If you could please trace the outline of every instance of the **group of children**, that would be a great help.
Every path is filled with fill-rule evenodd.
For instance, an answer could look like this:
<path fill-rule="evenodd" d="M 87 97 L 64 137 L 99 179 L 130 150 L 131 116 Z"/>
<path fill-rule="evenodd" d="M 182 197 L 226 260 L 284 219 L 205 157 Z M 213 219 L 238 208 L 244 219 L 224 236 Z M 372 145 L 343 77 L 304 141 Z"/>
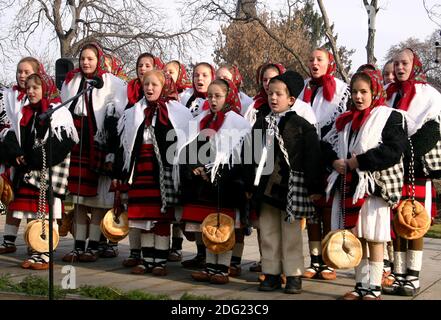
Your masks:
<path fill-rule="evenodd" d="M 389 294 L 414 295 L 418 293 L 424 239 L 405 240 L 391 230 L 391 219 L 401 197 L 406 198 L 415 186 L 416 196 L 432 217 L 436 214 L 435 194 L 431 179 L 439 177 L 440 163 L 439 155 L 441 94 L 427 83 L 419 58 L 411 49 L 402 50 L 385 66 L 383 75 L 374 65 L 362 65 L 353 76 L 349 85 L 335 77 L 336 67 L 333 55 L 323 48 L 313 49 L 308 60 L 309 75 L 307 79 L 277 63 L 265 63 L 257 69 L 258 93 L 253 99 L 240 91 L 242 78 L 236 65 L 221 65 L 217 70 L 206 61 L 196 64 L 190 80 L 183 64 L 175 60 L 165 64 L 159 58 L 147 53 L 140 54 L 136 63 L 136 78 L 127 83 L 119 68 L 110 67 L 99 44 L 90 42 L 81 49 L 78 68 L 68 73 L 59 93 L 39 62 L 31 57 L 22 59 L 17 65 L 17 85 L 1 91 L 1 151 L 2 177 L 13 185 L 15 199 L 9 204 L 0 254 L 16 252 L 15 242 L 20 221 L 37 219 L 41 188 L 36 177 L 49 166 L 59 167 L 60 182 L 54 189 L 54 219 L 64 219 L 63 199 L 73 203 L 73 250 L 62 257 L 65 262 L 94 262 L 101 256 L 112 257 L 117 256 L 117 244 L 104 239 L 99 226 L 104 215 L 114 205 L 116 190 L 122 193 L 128 211 L 130 255 L 122 264 L 136 274 L 168 275 L 167 261 L 182 261 L 182 237 L 195 242 L 197 249 L 196 257 L 182 262 L 183 267 L 201 269 L 190 274 L 194 280 L 222 284 L 228 283 L 230 276 L 239 276 L 245 236 L 251 223 L 257 230 L 261 260 L 249 269 L 263 272 L 258 290 L 271 291 L 284 287 L 285 294 L 302 293 L 302 278 L 336 279 L 336 271 L 323 261 L 321 240 L 332 230 L 348 228 L 361 240 L 363 251 L 361 263 L 355 268 L 355 288 L 342 297 L 347 300 L 379 300 L 382 291 Z M 223 212 L 235 220 L 235 246 L 230 250 L 216 254 L 206 249 L 202 239 L 201 223 L 212 212 Z M 39 115 L 88 88 L 97 76 L 103 80 L 102 88 L 93 88 L 54 113 L 51 124 L 39 120 Z M 37 270 L 48 269 L 48 252 L 29 251 L 30 256 L 22 263 L 22 267 Z M 304 269 L 303 239 L 301 223 L 306 219 L 309 240 L 310 266 Z M 54 149 L 50 164 L 46 157 L 49 138 Z M 393 238 L 393 250 L 384 250 Z"/>

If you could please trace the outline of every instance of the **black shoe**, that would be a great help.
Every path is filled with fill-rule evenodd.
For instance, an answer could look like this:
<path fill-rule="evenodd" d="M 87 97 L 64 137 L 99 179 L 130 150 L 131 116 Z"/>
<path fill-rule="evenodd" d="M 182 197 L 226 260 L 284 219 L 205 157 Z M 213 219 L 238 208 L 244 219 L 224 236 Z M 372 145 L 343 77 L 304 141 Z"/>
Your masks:
<path fill-rule="evenodd" d="M 281 288 L 281 280 L 280 275 L 277 275 L 265 274 L 265 278 L 264 281 L 261 282 L 258 288 L 258 290 L 263 291 L 273 291 L 277 289 Z"/>
<path fill-rule="evenodd" d="M 300 294 L 302 290 L 302 281 L 301 276 L 288 276 L 287 278 L 284 292 L 288 294 Z"/>
<path fill-rule="evenodd" d="M 419 293 L 420 289 L 420 287 L 415 287 L 414 283 L 412 281 L 412 280 L 404 280 L 401 287 L 399 289 L 398 294 L 402 296 L 414 296 Z M 413 280 L 413 281 L 418 280 L 418 278 L 417 278 Z"/>

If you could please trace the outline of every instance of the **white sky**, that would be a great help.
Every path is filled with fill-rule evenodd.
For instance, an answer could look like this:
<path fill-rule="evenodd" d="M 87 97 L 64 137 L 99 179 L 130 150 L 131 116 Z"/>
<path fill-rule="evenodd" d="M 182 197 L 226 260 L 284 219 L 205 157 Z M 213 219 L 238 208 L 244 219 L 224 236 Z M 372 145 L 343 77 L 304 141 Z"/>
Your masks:
<path fill-rule="evenodd" d="M 375 45 L 375 53 L 380 67 L 384 62 L 384 57 L 390 46 L 411 37 L 424 40 L 436 30 L 440 30 L 441 28 L 429 19 L 423 6 L 423 0 L 379 0 L 381 8 L 377 16 L 377 29 Z M 335 23 L 335 30 L 338 34 L 338 44 L 356 50 L 352 57 L 352 69 L 355 70 L 360 65 L 366 62 L 367 22 L 368 18 L 362 0 L 323 0 L 331 23 Z M 201 61 L 212 62 L 214 43 L 218 36 L 214 36 L 212 39 L 208 39 L 204 48 L 192 48 L 192 62 Z M 179 19 L 179 13 L 176 8 L 179 7 L 179 1 L 161 0 L 153 0 L 159 7 L 168 7 L 168 13 L 174 18 Z M 267 9 L 277 10 L 286 4 L 286 0 L 261 0 Z M 426 0 L 429 5 L 440 4 L 441 0 Z M 12 20 L 10 16 L 0 18 L 3 24 Z M 210 29 L 215 32 L 218 27 L 219 23 L 213 23 Z M 36 52 L 40 52 L 42 48 L 39 44 L 34 47 Z M 14 64 L 12 68 L 7 68 L 3 65 L 3 69 L 15 69 Z M 17 62 L 21 56 L 17 53 Z M 14 79 L 13 70 L 10 78 Z M 175 23 L 179 21 L 172 19 Z"/>
<path fill-rule="evenodd" d="M 423 0 L 378 0 L 381 8 L 377 15 L 377 29 L 375 41 L 375 55 L 380 66 L 385 62 L 384 57 L 387 51 L 391 46 L 411 37 L 424 40 L 436 30 L 441 30 L 441 28 L 429 19 L 423 5 Z M 328 13 L 329 19 L 335 23 L 335 29 L 338 34 L 338 43 L 357 50 L 352 57 L 354 69 L 367 61 L 366 51 L 365 47 L 367 42 L 368 33 L 367 24 L 368 18 L 362 0 L 323 0 Z M 432 5 L 436 3 L 441 4 L 441 0 L 428 0 L 427 3 Z"/>

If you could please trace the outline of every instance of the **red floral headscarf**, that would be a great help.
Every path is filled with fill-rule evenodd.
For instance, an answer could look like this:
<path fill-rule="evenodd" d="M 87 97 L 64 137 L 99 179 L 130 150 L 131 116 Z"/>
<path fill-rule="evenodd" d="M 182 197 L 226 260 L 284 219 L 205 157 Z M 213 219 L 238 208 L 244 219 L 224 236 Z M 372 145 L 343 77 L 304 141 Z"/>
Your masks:
<path fill-rule="evenodd" d="M 42 97 L 41 101 L 35 104 L 28 104 L 24 106 L 21 111 L 23 116 L 20 122 L 20 126 L 27 126 L 29 122 L 32 118 L 35 111 L 42 113 L 46 112 L 49 108 L 51 104 L 57 103 L 61 103 L 61 99 L 57 88 L 52 78 L 45 73 L 43 68 L 39 73 L 34 74 L 33 77 L 37 76 L 40 78 L 42 86 Z"/>
<path fill-rule="evenodd" d="M 165 67 L 162 61 L 159 57 L 156 57 L 149 53 L 142 53 L 137 59 L 136 65 L 136 69 L 137 77 L 133 79 L 128 83 L 127 88 L 127 92 L 129 105 L 133 105 L 137 103 L 143 96 L 143 91 L 141 83 L 138 72 L 138 64 L 142 58 L 151 58 L 153 61 L 153 68 L 157 70 L 161 70 Z"/>
<path fill-rule="evenodd" d="M 348 122 L 352 121 L 352 130 L 359 130 L 364 123 L 367 119 L 372 110 L 377 107 L 385 104 L 386 95 L 383 84 L 382 72 L 378 68 L 374 71 L 372 70 L 366 69 L 362 71 L 355 74 L 354 77 L 358 74 L 362 73 L 368 75 L 370 79 L 371 84 L 372 100 L 371 106 L 361 111 L 357 110 L 355 107 L 339 116 L 336 121 L 336 125 L 337 131 L 342 131 Z M 351 91 L 352 87 L 354 81 L 351 81 Z"/>
<path fill-rule="evenodd" d="M 125 81 L 128 81 L 128 77 L 126 73 L 124 72 L 123 68 L 123 64 L 121 60 L 117 57 L 114 55 L 108 54 L 104 54 L 105 58 L 106 66 L 106 70 L 121 79 Z"/>
<path fill-rule="evenodd" d="M 387 98 L 390 99 L 395 92 L 402 91 L 402 97 L 397 105 L 397 109 L 407 111 L 412 100 L 416 93 L 415 84 L 427 84 L 427 78 L 425 73 L 424 73 L 421 61 L 417 54 L 410 48 L 405 48 L 413 52 L 413 61 L 412 70 L 408 80 L 404 81 L 399 81 L 396 78 L 396 82 L 390 84 L 387 90 Z"/>
<path fill-rule="evenodd" d="M 86 77 L 92 77 L 97 76 L 102 78 L 103 74 L 108 73 L 106 66 L 105 57 L 105 55 L 101 47 L 98 43 L 94 42 L 92 42 L 87 44 L 87 45 L 91 45 L 97 50 L 98 54 L 98 58 L 97 67 L 93 75 Z M 87 76 L 83 74 L 81 68 L 76 68 L 68 73 L 66 76 L 65 81 L 67 85 L 73 78 L 76 74 L 81 72 L 85 77 Z M 84 49 L 84 46 L 81 50 L 79 57 L 81 58 L 81 55 Z"/>
<path fill-rule="evenodd" d="M 326 50 L 322 49 L 316 49 L 327 53 L 328 57 L 328 65 L 327 69 L 326 74 L 317 79 L 311 77 L 310 81 L 306 85 L 304 91 L 304 95 L 303 100 L 308 103 L 310 103 L 314 92 L 321 86 L 323 87 L 323 96 L 326 101 L 331 102 L 334 96 L 336 89 L 336 82 L 334 76 L 336 69 L 336 65 L 335 60 L 333 54 Z"/>
<path fill-rule="evenodd" d="M 231 80 L 234 84 L 238 90 L 239 90 L 242 84 L 243 78 L 237 66 L 233 64 L 231 65 L 225 65 L 221 66 L 218 70 L 222 68 L 224 68 L 228 70 L 232 75 L 232 79 Z"/>
<path fill-rule="evenodd" d="M 189 78 L 186 70 L 185 65 L 176 60 L 172 60 L 167 64 L 173 63 L 177 64 L 179 66 L 178 71 L 178 76 L 176 81 L 176 85 L 178 92 L 183 92 L 184 90 L 192 87 L 192 82 Z"/>
<path fill-rule="evenodd" d="M 257 69 L 256 78 L 257 85 L 261 88 L 260 89 L 257 95 L 253 98 L 255 102 L 254 103 L 254 109 L 258 109 L 263 105 L 267 103 L 268 103 L 268 97 L 264 89 L 263 84 L 263 75 L 266 70 L 271 67 L 275 67 L 279 72 L 279 76 L 280 75 L 286 72 L 286 68 L 281 64 L 275 63 L 266 63 L 262 65 Z"/>
<path fill-rule="evenodd" d="M 26 88 L 21 88 L 18 83 L 19 82 L 17 76 L 16 79 L 17 84 L 12 87 L 13 91 L 18 91 L 18 95 L 17 100 L 20 102 L 26 95 Z M 35 59 L 34 62 L 36 62 L 38 64 L 37 71 L 38 72 L 46 73 L 44 68 L 43 64 L 36 59 L 32 57 L 28 57 L 32 59 L 32 60 Z M 30 63 L 27 60 L 23 61 L 24 58 L 18 63 L 17 68 L 18 70 L 18 65 L 21 63 L 26 62 Z"/>
<path fill-rule="evenodd" d="M 158 110 L 157 115 L 159 120 L 162 124 L 167 125 L 168 123 L 168 111 L 166 105 L 166 103 L 172 100 L 178 100 L 178 93 L 176 85 L 172 78 L 169 74 L 162 71 L 165 79 L 164 84 L 162 88 L 160 96 L 157 101 L 152 102 L 148 101 L 148 107 L 144 110 L 145 116 L 145 120 L 146 126 L 151 125 L 152 120 L 156 110 Z"/>
<path fill-rule="evenodd" d="M 211 129 L 217 132 L 222 125 L 225 119 L 226 113 L 230 111 L 233 111 L 240 114 L 241 108 L 241 104 L 239 96 L 238 90 L 232 81 L 225 79 L 219 79 L 220 81 L 224 81 L 227 85 L 228 89 L 226 97 L 224 106 L 222 110 L 216 113 L 215 113 L 210 110 L 206 116 L 201 120 L 200 125 L 200 130 L 207 129 Z"/>
<path fill-rule="evenodd" d="M 200 62 L 194 66 L 193 72 L 192 79 L 194 79 L 194 73 L 198 66 L 203 65 L 209 67 L 211 71 L 211 81 L 215 80 L 216 78 L 215 70 L 213 66 L 211 64 L 204 62 Z M 194 81 L 192 81 L 193 92 L 193 96 L 194 96 L 197 98 L 202 98 L 206 99 L 207 95 L 207 92 L 199 92 Z"/>

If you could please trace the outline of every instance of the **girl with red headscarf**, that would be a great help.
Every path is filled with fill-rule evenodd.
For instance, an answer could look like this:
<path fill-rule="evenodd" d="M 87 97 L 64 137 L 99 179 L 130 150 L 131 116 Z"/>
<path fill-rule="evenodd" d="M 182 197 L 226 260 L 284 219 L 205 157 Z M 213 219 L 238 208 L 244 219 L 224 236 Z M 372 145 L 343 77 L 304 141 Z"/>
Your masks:
<path fill-rule="evenodd" d="M 211 82 L 215 79 L 215 70 L 213 66 L 205 62 L 201 62 L 196 64 L 193 70 L 192 83 L 192 88 L 187 89 L 179 95 L 179 99 L 182 104 L 189 108 L 194 117 L 198 116 L 202 111 L 208 109 L 207 94 L 208 87 Z"/>
<path fill-rule="evenodd" d="M 243 78 L 237 66 L 233 64 L 225 64 L 220 66 L 216 72 L 216 78 L 227 79 L 233 82 L 233 83 L 239 91 L 239 97 L 241 104 L 241 113 L 243 116 L 246 112 L 249 106 L 253 103 L 253 99 L 240 90 L 242 84 Z"/>
<path fill-rule="evenodd" d="M 144 93 L 142 84 L 142 80 L 145 73 L 152 70 L 163 70 L 164 65 L 161 59 L 150 53 L 143 53 L 137 58 L 136 67 L 136 73 L 137 77 L 128 82 L 127 89 L 127 94 L 128 102 L 126 109 L 131 107 L 144 98 Z M 141 253 L 141 235 L 139 229 L 131 229 L 129 236 L 130 254 L 128 258 L 123 261 L 123 266 L 128 267 L 134 267 L 140 263 Z"/>
<path fill-rule="evenodd" d="M 355 269 L 356 288 L 344 296 L 344 300 L 379 300 L 381 293 L 384 242 L 390 241 L 390 207 L 397 205 L 400 196 L 403 177 L 398 174 L 402 168 L 402 156 L 406 146 L 405 120 L 402 114 L 385 105 L 385 93 L 382 80 L 381 71 L 365 69 L 352 77 L 350 86 L 351 90 L 352 104 L 351 110 L 344 113 L 338 117 L 333 127 L 323 139 L 326 162 L 332 164 L 333 172 L 328 176 L 327 197 L 333 193 L 331 229 L 350 229 L 362 242 L 363 254 L 361 262 Z M 386 183 L 392 180 L 397 184 Z M 341 184 L 347 187 L 341 189 Z"/>
<path fill-rule="evenodd" d="M 387 97 L 389 105 L 405 114 L 407 123 L 409 142 L 404 158 L 405 182 L 403 189 L 403 197 L 407 198 L 411 195 L 412 185 L 409 181 L 409 164 L 411 160 L 410 141 L 412 145 L 414 156 L 415 198 L 424 205 L 427 212 L 432 218 L 437 214 L 436 201 L 436 192 L 431 180 L 441 176 L 441 161 L 440 156 L 441 148 L 440 137 L 441 93 L 427 83 L 421 62 L 417 54 L 410 49 L 404 49 L 393 58 L 395 78 L 395 82 L 391 83 L 387 88 Z M 397 235 L 394 241 L 394 270 L 387 284 L 383 289 L 384 293 L 412 296 L 416 295 L 420 289 L 420 283 L 419 278 L 422 265 L 423 247 L 423 237 L 412 240 L 406 240 Z"/>
<path fill-rule="evenodd" d="M 185 146 L 181 149 L 181 153 L 187 155 L 185 165 L 181 166 L 181 187 L 183 208 L 182 219 L 186 224 L 186 230 L 201 234 L 200 225 L 207 215 L 217 211 L 220 204 L 220 211 L 234 218 L 239 214 L 239 210 L 245 203 L 245 193 L 239 182 L 241 178 L 241 157 L 242 145 L 246 135 L 250 132 L 250 125 L 240 114 L 240 102 L 237 89 L 231 81 L 223 79 L 216 79 L 209 85 L 207 96 L 210 107 L 195 118 L 192 124 L 193 129 Z M 228 274 L 232 251 L 220 254 L 214 254 L 206 249 L 205 255 L 198 246 L 198 255 L 193 260 L 197 261 L 206 260 L 206 267 L 204 271 L 192 273 L 193 279 L 197 281 L 207 281 L 217 284 L 223 284 L 229 281 Z M 197 159 L 193 158 L 196 153 Z"/>
<path fill-rule="evenodd" d="M 118 178 L 129 184 L 128 199 L 128 208 L 129 228 L 141 231 L 142 259 L 141 263 L 132 269 L 132 273 L 138 274 L 151 273 L 158 276 L 167 275 L 166 264 L 169 252 L 170 230 L 170 224 L 174 216 L 174 206 L 176 202 L 171 198 L 168 189 L 174 187 L 171 182 L 172 168 L 174 164 L 173 152 L 173 146 L 179 148 L 185 141 L 189 123 L 192 118 L 190 111 L 177 101 L 178 95 L 175 84 L 170 75 L 158 70 L 152 70 L 145 73 L 142 81 L 144 97 L 132 107 L 125 110 L 123 115 L 118 124 L 118 129 L 121 143 L 120 154 L 117 158 L 116 165 L 116 174 L 121 173 Z M 171 130 L 177 135 L 177 141 L 169 140 Z"/>
<path fill-rule="evenodd" d="M 276 63 L 265 63 L 259 67 L 257 71 L 256 82 L 259 87 L 259 91 L 257 95 L 253 98 L 254 102 L 249 106 L 247 110 L 244 114 L 245 119 L 247 119 L 250 123 L 252 127 L 256 120 L 258 115 L 265 116 L 271 112 L 270 108 L 268 104 L 268 89 L 269 81 L 275 76 L 283 74 L 286 70 L 284 66 L 280 64 Z"/>
<path fill-rule="evenodd" d="M 28 103 L 26 95 L 26 89 L 25 85 L 27 77 L 32 74 L 40 71 L 44 72 L 44 69 L 38 60 L 32 57 L 26 57 L 21 59 L 17 65 L 16 76 L 16 84 L 10 88 L 5 88 L 0 91 L 0 145 L 3 150 L 3 140 L 11 125 L 10 120 L 16 118 L 21 109 L 24 104 Z M 3 242 L 0 246 L 0 254 L 11 253 L 16 251 L 15 241 L 17 236 L 18 230 L 21 220 L 13 218 L 11 211 L 6 211 L 6 221 L 4 231 Z M 0 163 L 0 172 L 5 174 L 9 171 L 5 171 L 4 160 L 2 159 Z"/>
<path fill-rule="evenodd" d="M 67 180 L 71 149 L 78 140 L 78 136 L 70 112 L 64 108 L 59 109 L 51 115 L 51 130 L 54 137 L 50 138 L 48 123 L 41 123 L 37 117 L 51 108 L 57 106 L 60 101 L 59 93 L 52 79 L 42 72 L 30 75 L 26 80 L 26 93 L 28 102 L 22 107 L 20 112 L 11 118 L 11 128 L 6 135 L 4 142 L 5 146 L 5 154 L 8 164 L 15 168 L 12 178 L 12 182 L 14 189 L 14 200 L 10 203 L 8 208 L 16 219 L 36 219 L 39 211 L 40 181 L 41 170 L 47 166 L 54 167 L 53 172 L 59 175 L 52 179 L 61 183 L 53 183 L 54 199 L 54 219 L 60 219 L 62 212 L 62 201 L 67 191 Z M 48 268 L 49 253 L 41 253 L 33 252 L 32 256 L 22 263 L 22 267 L 40 270 Z M 50 163 L 45 161 L 48 150 L 49 138 L 52 145 L 52 158 Z M 44 215 L 48 213 L 48 206 L 46 202 Z"/>
<path fill-rule="evenodd" d="M 192 83 L 190 79 L 189 80 L 185 66 L 185 65 L 176 60 L 172 60 L 165 65 L 164 70 L 166 72 L 171 75 L 176 85 L 178 92 L 178 93 L 182 93 L 183 91 L 192 87 Z"/>
<path fill-rule="evenodd" d="M 101 234 L 100 223 L 107 210 L 113 207 L 114 199 L 114 193 L 109 191 L 111 182 L 110 177 L 115 148 L 118 144 L 115 140 L 117 119 L 121 116 L 127 103 L 126 85 L 124 81 L 110 73 L 106 69 L 104 52 L 97 43 L 85 44 L 80 53 L 80 67 L 68 73 L 61 89 L 61 100 L 65 101 L 74 96 L 82 90 L 91 87 L 89 80 L 93 79 L 98 82 L 102 82 L 102 86 L 90 90 L 66 106 L 73 115 L 75 125 L 80 136 L 80 143 L 72 149 L 68 188 L 74 204 L 75 241 L 73 250 L 63 257 L 63 261 L 68 262 L 80 261 L 85 262 L 92 262 L 97 260 Z M 89 240 L 86 248 L 87 220 L 89 211 L 91 214 L 91 222 L 89 228 Z"/>
<path fill-rule="evenodd" d="M 317 129 L 321 140 L 331 128 L 338 116 L 346 110 L 346 106 L 349 96 L 348 87 L 346 83 L 334 77 L 336 70 L 336 64 L 333 56 L 327 49 L 319 48 L 312 51 L 309 58 L 308 65 L 310 77 L 305 80 L 305 87 L 298 98 L 309 104 L 315 115 L 317 120 Z M 310 267 L 305 270 L 304 278 L 313 278 L 318 277 L 327 280 L 332 280 L 336 278 L 335 270 L 325 265 L 322 259 L 321 250 L 321 240 L 330 230 L 330 216 L 331 210 L 330 205 L 320 201 L 316 204 L 317 210 L 317 219 L 308 221 L 308 229 L 309 247 L 311 259 Z"/>

